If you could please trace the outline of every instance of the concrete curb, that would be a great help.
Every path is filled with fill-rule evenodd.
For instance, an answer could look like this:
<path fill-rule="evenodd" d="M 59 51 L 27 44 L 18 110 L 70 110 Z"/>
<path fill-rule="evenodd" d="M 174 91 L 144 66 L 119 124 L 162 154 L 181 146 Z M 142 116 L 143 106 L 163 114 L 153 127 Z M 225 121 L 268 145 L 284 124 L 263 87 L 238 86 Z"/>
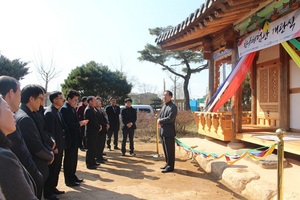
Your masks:
<path fill-rule="evenodd" d="M 177 147 L 176 151 L 179 155 L 189 157 L 187 158 L 195 159 L 201 168 L 206 172 L 210 174 L 215 178 L 220 180 L 221 179 L 230 187 L 235 191 L 248 198 L 254 200 L 270 200 L 275 199 L 277 192 L 276 185 L 262 180 L 260 180 L 260 175 L 254 171 L 244 166 L 234 165 L 228 165 L 226 162 L 217 160 L 209 159 L 205 158 L 201 155 L 194 157 L 191 153 L 186 151 L 183 147 Z"/>

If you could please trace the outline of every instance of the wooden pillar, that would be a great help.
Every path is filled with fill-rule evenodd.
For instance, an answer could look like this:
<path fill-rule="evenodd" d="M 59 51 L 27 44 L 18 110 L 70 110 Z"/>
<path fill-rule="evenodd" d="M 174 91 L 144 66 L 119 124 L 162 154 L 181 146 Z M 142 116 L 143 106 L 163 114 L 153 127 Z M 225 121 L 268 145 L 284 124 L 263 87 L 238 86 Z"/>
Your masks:
<path fill-rule="evenodd" d="M 281 129 L 285 129 L 287 132 L 290 128 L 290 103 L 289 84 L 289 57 L 287 53 L 284 48 L 280 45 L 280 59 L 281 63 L 280 70 L 280 84 L 279 88 L 280 92 L 280 100 L 279 105 L 280 109 L 279 110 L 280 122 L 279 126 Z"/>
<path fill-rule="evenodd" d="M 205 38 L 203 41 L 203 57 L 208 61 L 209 67 L 209 83 L 208 87 L 209 91 L 209 98 L 210 100 L 214 93 L 214 63 L 212 53 L 211 39 L 209 38 Z"/>
<path fill-rule="evenodd" d="M 231 100 L 232 119 L 232 142 L 236 141 L 236 134 L 237 132 L 241 132 L 242 126 L 241 128 L 242 122 L 242 106 L 241 102 L 242 90 L 242 86 L 240 86 L 234 95 Z M 238 55 L 237 46 L 235 46 L 232 50 L 232 56 L 231 58 L 232 66 L 233 68 L 236 64 L 238 59 Z"/>
<path fill-rule="evenodd" d="M 250 79 L 251 97 L 251 123 L 252 125 L 256 125 L 257 123 L 257 78 L 256 73 L 257 67 L 256 62 L 258 59 L 259 52 L 257 52 L 256 56 L 255 56 L 253 64 L 251 70 Z"/>

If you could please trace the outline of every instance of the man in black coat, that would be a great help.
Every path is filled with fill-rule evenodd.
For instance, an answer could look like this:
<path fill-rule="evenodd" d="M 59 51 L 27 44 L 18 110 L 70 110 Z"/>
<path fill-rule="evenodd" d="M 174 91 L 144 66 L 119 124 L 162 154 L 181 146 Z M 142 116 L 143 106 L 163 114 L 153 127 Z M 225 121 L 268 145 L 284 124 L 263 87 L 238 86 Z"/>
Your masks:
<path fill-rule="evenodd" d="M 107 135 L 107 147 L 110 152 L 111 148 L 111 140 L 113 134 L 114 139 L 113 144 L 114 142 L 114 149 L 118 150 L 120 149 L 118 146 L 118 134 L 120 126 L 120 121 L 119 117 L 120 113 L 120 107 L 116 105 L 116 99 L 113 97 L 110 98 L 110 104 L 112 105 L 107 106 L 106 111 L 106 115 L 107 113 L 109 123 L 109 127 Z"/>
<path fill-rule="evenodd" d="M 122 129 L 122 135 L 123 135 L 121 152 L 122 152 L 121 156 L 125 156 L 126 150 L 126 146 L 127 136 L 129 136 L 130 150 L 130 155 L 135 155 L 134 150 L 134 140 L 133 142 L 134 136 L 134 130 L 136 129 L 137 111 L 131 106 L 132 102 L 133 101 L 129 98 L 126 98 L 124 102 L 125 102 L 125 109 L 122 110 L 121 115 L 122 120 L 123 124 Z"/>
<path fill-rule="evenodd" d="M 17 125 L 16 131 L 11 134 L 7 136 L 11 142 L 11 146 L 10 147 L 11 151 L 15 154 L 34 180 L 37 190 L 37 198 L 42 199 L 43 180 L 43 176 L 38 170 L 26 145 L 22 134 L 20 130 Z M 21 97 L 20 83 L 16 79 L 12 77 L 6 76 L 0 76 L 0 93 L 3 97 L 9 106 L 12 112 L 16 112 L 19 108 Z"/>
<path fill-rule="evenodd" d="M 98 163 L 105 163 L 105 161 L 109 161 L 107 159 L 103 157 L 104 153 L 105 143 L 106 139 L 107 131 L 109 128 L 109 124 L 106 115 L 105 111 L 102 108 L 102 98 L 100 97 L 96 97 L 96 108 L 95 110 L 99 120 L 99 123 L 102 127 L 101 131 L 100 131 L 97 143 L 97 146 L 96 159 Z"/>
<path fill-rule="evenodd" d="M 70 145 L 70 139 L 68 133 L 67 127 L 63 119 L 59 110 L 64 103 L 64 99 L 62 93 L 57 91 L 51 93 L 49 97 L 52 105 L 46 109 L 44 114 L 45 120 L 46 131 L 53 137 L 56 142 L 56 145 L 54 151 L 54 159 L 53 163 L 49 167 L 49 176 L 45 183 L 44 192 L 44 197 L 47 199 L 56 199 L 55 194 L 61 194 L 65 191 L 60 191 L 56 188 L 58 183 L 59 175 L 61 169 L 63 153 L 64 148 Z"/>
<path fill-rule="evenodd" d="M 97 169 L 98 163 L 97 165 L 96 161 L 97 145 L 98 137 L 100 136 L 100 132 L 104 127 L 100 123 L 99 117 L 101 117 L 97 114 L 96 107 L 96 98 L 93 96 L 89 96 L 87 99 L 88 105 L 85 110 L 84 113 L 84 119 L 88 120 L 89 122 L 86 126 L 85 133 L 87 140 L 86 164 L 86 165 L 88 169 Z"/>
<path fill-rule="evenodd" d="M 161 137 L 163 148 L 164 151 L 166 164 L 161 168 L 163 173 L 171 172 L 174 171 L 175 159 L 175 138 L 176 134 L 175 127 L 175 122 L 177 114 L 177 108 L 175 104 L 171 101 L 172 97 L 172 92 L 167 90 L 166 89 L 163 96 L 163 100 L 165 104 L 162 108 L 158 119 L 157 122 L 159 126 L 159 132 Z"/>
<path fill-rule="evenodd" d="M 79 121 L 84 120 L 84 111 L 87 105 L 87 98 L 86 96 L 82 97 L 81 102 L 81 103 L 76 109 Z M 86 146 L 85 127 L 85 126 L 81 126 L 80 130 L 79 147 L 83 152 L 87 147 Z"/>
<path fill-rule="evenodd" d="M 86 125 L 88 121 L 85 120 L 79 121 L 76 111 L 76 106 L 78 102 L 79 96 L 80 96 L 78 92 L 74 90 L 70 90 L 66 96 L 67 100 L 64 104 L 60 110 L 60 111 L 65 122 L 68 128 L 68 130 L 70 137 L 70 147 L 65 149 L 65 154 L 63 163 L 65 180 L 66 185 L 71 187 L 80 185 L 81 184 L 79 183 L 83 181 L 83 179 L 79 179 L 76 175 L 76 171 L 78 158 L 79 136 L 80 132 L 80 127 Z"/>
<path fill-rule="evenodd" d="M 47 179 L 49 174 L 48 165 L 52 163 L 54 159 L 53 150 L 45 143 L 43 139 L 42 132 L 39 128 L 37 124 L 38 122 L 36 118 L 36 112 L 38 111 L 42 101 L 44 101 L 44 93 L 39 85 L 27 85 L 22 89 L 21 94 L 21 105 L 20 109 L 16 112 L 15 116 L 17 124 L 19 127 L 23 136 L 25 142 L 29 150 L 38 169 L 43 176 L 44 181 Z"/>

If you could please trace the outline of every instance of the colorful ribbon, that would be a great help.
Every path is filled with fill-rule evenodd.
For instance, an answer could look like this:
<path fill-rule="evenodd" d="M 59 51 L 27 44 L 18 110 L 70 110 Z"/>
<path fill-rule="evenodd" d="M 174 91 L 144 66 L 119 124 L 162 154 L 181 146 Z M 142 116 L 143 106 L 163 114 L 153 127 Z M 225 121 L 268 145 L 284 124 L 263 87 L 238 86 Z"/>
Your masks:
<path fill-rule="evenodd" d="M 297 65 L 300 69 L 300 58 L 297 53 L 293 50 L 287 42 L 282 42 L 281 44 L 287 52 Z"/>
<path fill-rule="evenodd" d="M 202 151 L 197 150 L 194 148 L 192 148 L 182 142 L 177 138 L 175 138 L 175 141 L 178 146 L 183 147 L 185 151 L 190 152 L 192 152 L 194 156 L 201 155 L 205 158 L 207 159 L 211 158 L 212 159 L 219 159 L 223 157 L 225 157 L 226 162 L 230 165 L 234 164 L 235 163 L 243 158 L 248 155 L 251 159 L 256 161 L 266 157 L 267 156 L 271 154 L 274 150 L 277 144 L 278 143 L 272 144 L 274 145 L 266 146 L 262 147 L 246 151 L 241 155 L 226 153 L 219 155 L 215 153 L 209 153 Z M 268 149 L 261 151 L 257 151 L 260 149 L 265 149 L 266 148 Z"/>

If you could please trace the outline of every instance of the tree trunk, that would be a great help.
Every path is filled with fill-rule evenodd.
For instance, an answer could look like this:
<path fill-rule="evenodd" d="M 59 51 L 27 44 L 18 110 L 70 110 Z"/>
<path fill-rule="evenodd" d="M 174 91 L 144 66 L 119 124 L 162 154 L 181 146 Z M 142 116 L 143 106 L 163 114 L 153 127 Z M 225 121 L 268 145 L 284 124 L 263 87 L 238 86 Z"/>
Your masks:
<path fill-rule="evenodd" d="M 184 79 L 184 87 L 183 85 L 184 93 L 184 98 L 185 110 L 190 110 L 190 106 L 189 102 L 190 98 L 188 88 L 190 78 L 191 74 L 189 73 L 188 72 Z"/>

